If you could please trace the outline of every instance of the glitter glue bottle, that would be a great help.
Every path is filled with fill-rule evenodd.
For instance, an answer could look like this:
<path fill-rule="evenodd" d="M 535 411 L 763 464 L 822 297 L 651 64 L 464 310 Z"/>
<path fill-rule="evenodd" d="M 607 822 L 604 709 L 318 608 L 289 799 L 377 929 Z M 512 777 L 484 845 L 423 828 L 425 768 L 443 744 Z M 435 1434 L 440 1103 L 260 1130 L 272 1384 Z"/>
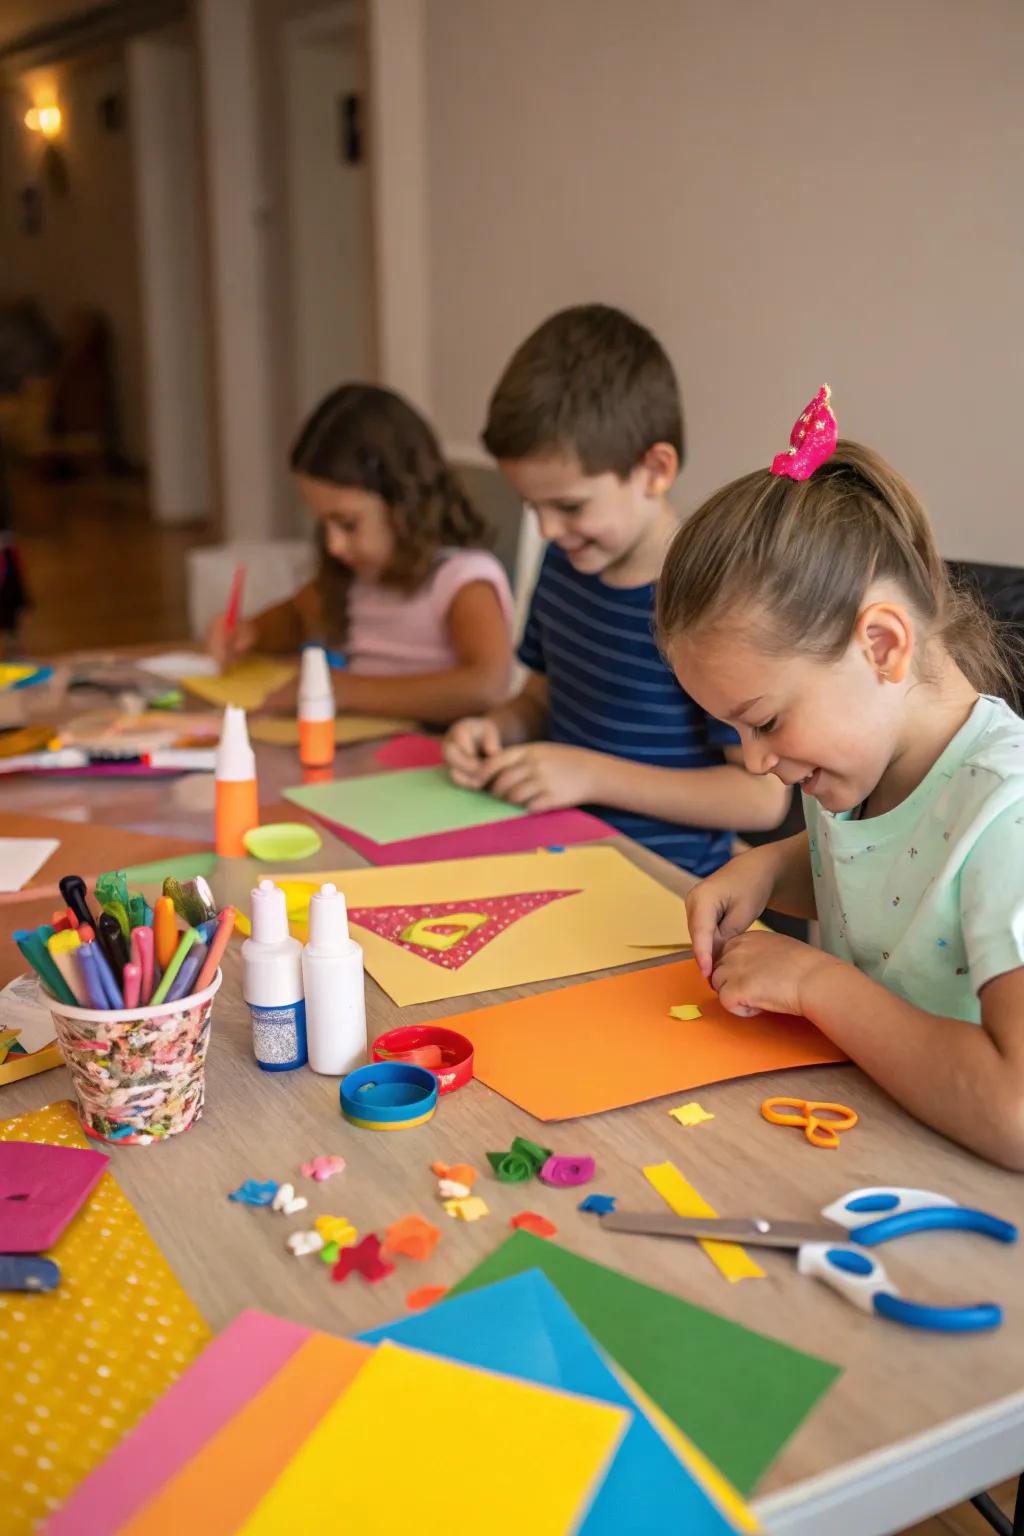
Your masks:
<path fill-rule="evenodd" d="M 251 1014 L 254 1053 L 259 1066 L 265 1071 L 286 1071 L 302 1066 L 307 1061 L 306 1024 L 300 942 L 289 935 L 285 892 L 266 878 L 251 893 L 252 934 L 242 945 L 242 992 Z"/>
<path fill-rule="evenodd" d="M 319 646 L 308 646 L 302 651 L 298 705 L 299 753 L 301 765 L 311 767 L 323 767 L 333 762 L 335 755 L 335 728 L 336 704 L 326 652 Z"/>
<path fill-rule="evenodd" d="M 249 739 L 244 708 L 228 705 L 225 709 L 215 764 L 215 847 L 217 855 L 223 857 L 245 857 L 244 834 L 259 824 L 259 816 L 255 758 Z"/>
<path fill-rule="evenodd" d="M 340 1077 L 366 1061 L 367 1043 L 362 947 L 349 936 L 345 895 L 329 882 L 310 898 L 308 941 L 302 952 L 302 972 L 306 1003 L 309 1063 L 315 1072 Z"/>

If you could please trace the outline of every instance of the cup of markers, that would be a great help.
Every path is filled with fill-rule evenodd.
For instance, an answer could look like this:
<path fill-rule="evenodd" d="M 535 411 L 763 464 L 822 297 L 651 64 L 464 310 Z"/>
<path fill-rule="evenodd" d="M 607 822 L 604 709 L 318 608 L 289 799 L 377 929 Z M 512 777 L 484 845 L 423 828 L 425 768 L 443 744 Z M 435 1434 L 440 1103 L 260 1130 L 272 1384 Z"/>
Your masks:
<path fill-rule="evenodd" d="M 75 876 L 60 882 L 68 907 L 62 926 L 49 925 L 15 934 L 15 940 L 40 977 L 87 1135 L 109 1142 L 146 1145 L 189 1129 L 202 1114 L 205 1095 L 205 1067 L 213 1000 L 222 982 L 220 962 L 235 922 L 232 908 L 192 925 L 168 895 L 159 898 L 155 911 L 136 909 L 136 915 L 152 920 L 132 926 L 114 899 L 96 919 L 86 901 L 84 883 Z"/>

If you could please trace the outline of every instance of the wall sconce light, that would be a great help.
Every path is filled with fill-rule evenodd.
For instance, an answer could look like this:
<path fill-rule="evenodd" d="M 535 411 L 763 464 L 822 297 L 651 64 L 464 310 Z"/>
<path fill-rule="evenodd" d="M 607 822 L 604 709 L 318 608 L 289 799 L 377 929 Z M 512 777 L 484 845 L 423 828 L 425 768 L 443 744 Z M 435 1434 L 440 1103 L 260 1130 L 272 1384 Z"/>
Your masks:
<path fill-rule="evenodd" d="M 60 108 L 55 103 L 39 107 L 32 107 L 26 112 L 24 120 L 25 126 L 31 131 L 41 133 L 46 139 L 53 139 L 59 134 L 62 122 L 62 114 Z"/>

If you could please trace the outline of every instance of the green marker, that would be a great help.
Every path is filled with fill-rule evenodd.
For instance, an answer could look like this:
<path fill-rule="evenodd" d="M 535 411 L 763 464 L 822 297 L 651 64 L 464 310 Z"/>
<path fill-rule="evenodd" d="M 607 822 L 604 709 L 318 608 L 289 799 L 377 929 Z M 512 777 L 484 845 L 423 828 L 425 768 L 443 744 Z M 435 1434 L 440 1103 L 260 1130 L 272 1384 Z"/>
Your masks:
<path fill-rule="evenodd" d="M 187 954 L 199 936 L 194 928 L 189 927 L 183 934 L 177 948 L 168 965 L 158 986 L 151 997 L 149 1006 L 157 1005 L 165 1001 L 167 993 L 175 979 Z"/>
<path fill-rule="evenodd" d="M 41 979 L 48 991 L 62 1003 L 75 1007 L 80 1005 L 60 973 L 48 950 L 46 941 L 55 931 L 50 925 L 44 925 L 38 930 L 15 930 L 12 936 L 22 955 Z"/>

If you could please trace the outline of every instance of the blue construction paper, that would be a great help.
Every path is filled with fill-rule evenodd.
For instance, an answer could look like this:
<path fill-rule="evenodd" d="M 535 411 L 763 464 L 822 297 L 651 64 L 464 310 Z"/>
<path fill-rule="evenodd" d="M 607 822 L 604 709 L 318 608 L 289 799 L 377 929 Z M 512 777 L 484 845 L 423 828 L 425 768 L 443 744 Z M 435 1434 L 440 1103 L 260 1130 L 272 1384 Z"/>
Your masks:
<path fill-rule="evenodd" d="M 632 1419 L 612 1465 L 579 1531 L 591 1536 L 664 1536 L 667 1531 L 685 1532 L 687 1536 L 717 1536 L 737 1530 L 694 1476 L 684 1467 L 622 1383 L 559 1292 L 540 1270 L 531 1270 L 436 1305 L 423 1312 L 359 1335 L 360 1340 L 375 1344 L 387 1338 L 406 1346 L 534 1383 L 590 1397 L 632 1410 Z"/>

